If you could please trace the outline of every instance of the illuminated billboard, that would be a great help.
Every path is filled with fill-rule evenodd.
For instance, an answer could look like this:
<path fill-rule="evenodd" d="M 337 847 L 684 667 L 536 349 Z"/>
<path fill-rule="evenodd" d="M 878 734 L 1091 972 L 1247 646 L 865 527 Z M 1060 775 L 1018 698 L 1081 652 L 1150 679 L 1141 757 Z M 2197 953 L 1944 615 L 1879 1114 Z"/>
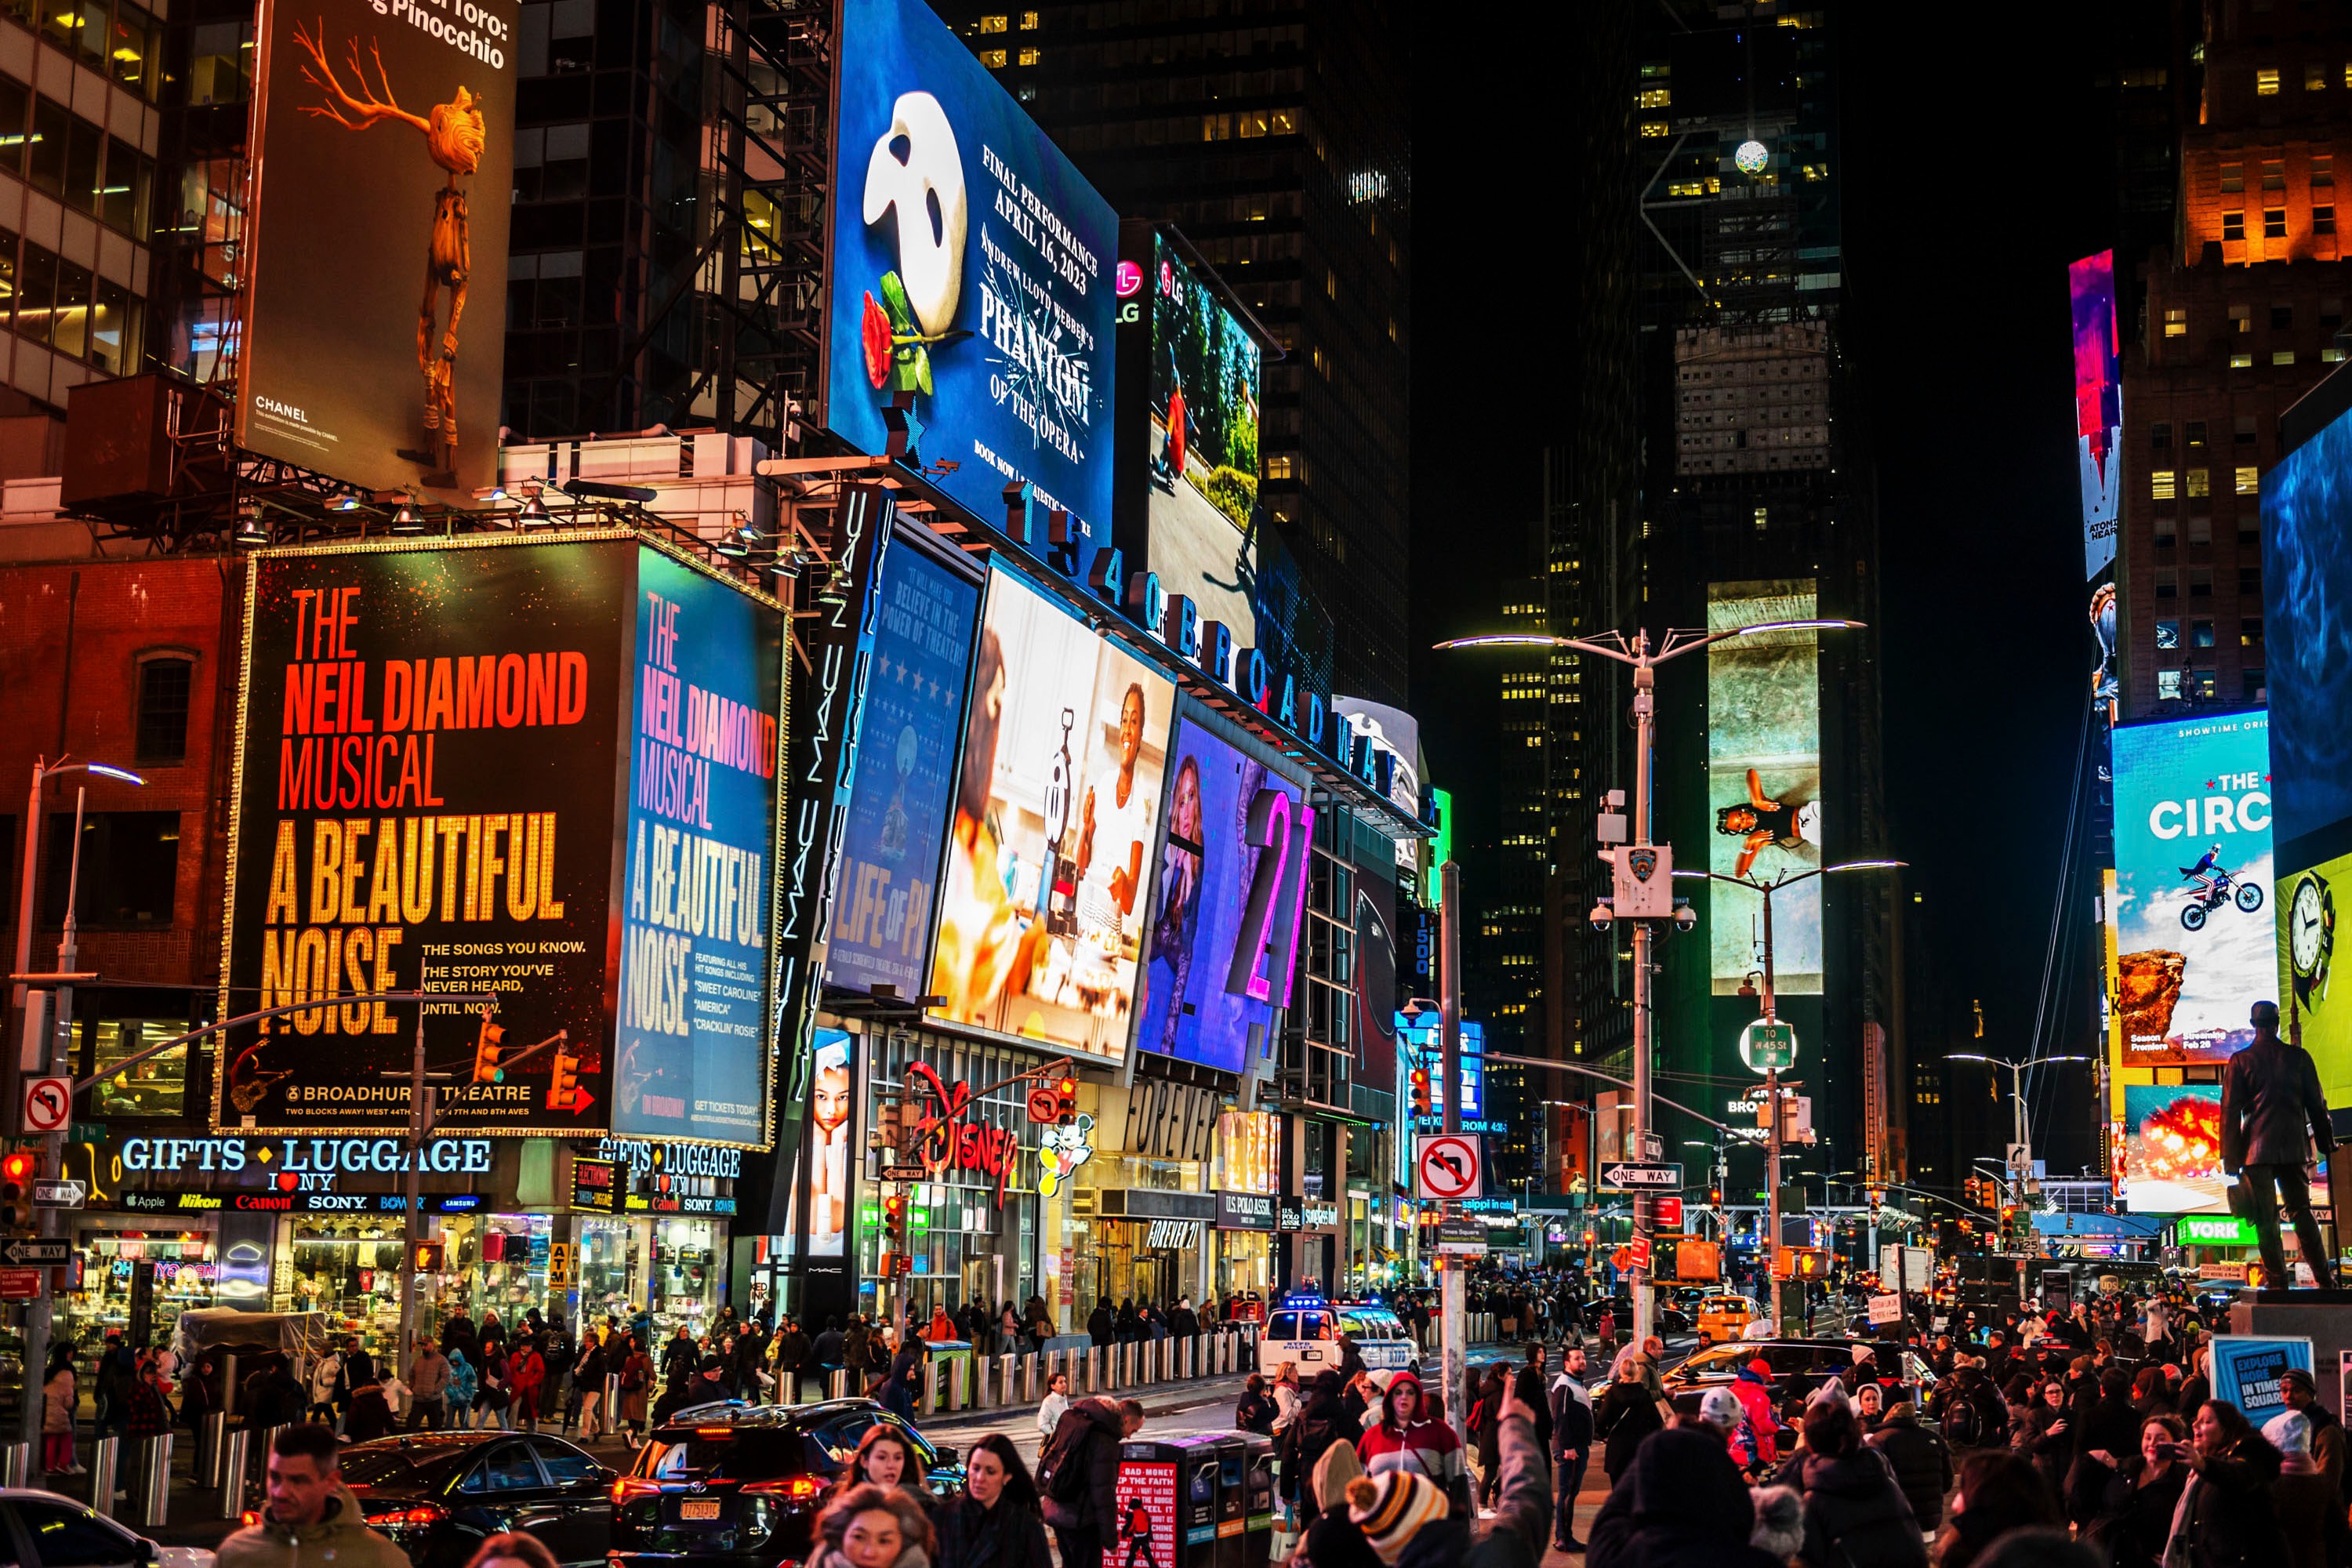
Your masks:
<path fill-rule="evenodd" d="M 941 468 L 939 486 L 992 522 L 1004 517 L 1007 483 L 1028 482 L 1045 504 L 1073 512 L 1108 543 L 1113 459 L 1109 440 L 1118 226 L 1112 209 L 923 0 L 843 0 L 836 58 L 831 299 L 825 372 L 827 425 L 862 451 L 887 452 L 898 423 L 911 456 Z"/>
<path fill-rule="evenodd" d="M 1291 1004 L 1297 931 L 1303 908 L 1314 818 L 1298 784 L 1189 717 L 1178 721 L 1171 744 L 1163 837 L 1152 880 L 1150 953 L 1138 1005 L 1136 1048 L 1238 1074 L 1266 1057 L 1275 1014 Z"/>
<path fill-rule="evenodd" d="M 958 727 L 941 717 L 961 713 L 981 586 L 903 541 L 892 546 L 884 561 L 864 703 L 825 955 L 824 984 L 863 991 L 887 984 L 907 997 L 922 994 L 940 865 L 957 765 Z"/>
<path fill-rule="evenodd" d="M 2115 561 L 2121 479 L 2121 374 L 2113 252 L 2109 251 L 2083 258 L 2069 265 L 2074 374 L 2075 425 L 2084 529 L 2086 580 L 2097 578 Z"/>
<path fill-rule="evenodd" d="M 1147 532 L 1140 538 L 1122 526 L 1120 548 L 1159 578 L 1165 593 L 1189 597 L 1202 619 L 1223 624 L 1242 646 L 1266 646 L 1258 630 L 1258 535 L 1253 520 L 1258 493 L 1262 349 L 1210 280 L 1167 236 L 1140 224 L 1128 226 L 1123 244 L 1142 297 L 1128 322 L 1127 352 L 1148 356 L 1143 409 L 1130 412 L 1128 458 L 1134 465 L 1128 496 L 1139 496 Z"/>
<path fill-rule="evenodd" d="M 2228 1214 L 2227 1189 L 2230 1180 L 2221 1166 L 2221 1088 L 2219 1084 L 2127 1085 L 2123 1092 L 2126 1136 L 2124 1196 L 2128 1211 L 2137 1214 Z"/>
<path fill-rule="evenodd" d="M 2220 1061 L 2252 1039 L 2247 1015 L 2252 1000 L 2271 994 L 2276 970 L 2274 916 L 2266 907 L 2273 881 L 2269 717 L 2257 711 L 2133 724 L 2113 731 L 2116 873 L 2107 912 L 2114 930 L 2121 1066 Z"/>
<path fill-rule="evenodd" d="M 1158 837 L 1174 685 L 1012 572 L 991 572 L 965 717 L 962 753 L 942 878 L 930 991 L 945 999 L 935 1016 L 1117 1060 L 1127 1047 L 1150 893 L 1149 857 Z"/>
<path fill-rule="evenodd" d="M 2338 416 L 2283 458 L 2262 480 L 2263 621 L 2270 719 L 2276 875 L 2273 890 L 2279 965 L 2277 999 L 2318 1065 L 2322 1086 L 2335 1104 L 2352 1100 L 2352 988 L 2334 988 L 2335 893 L 2352 879 L 2352 626 L 2341 611 L 2352 599 L 2352 420 Z"/>
<path fill-rule="evenodd" d="M 1433 1117 L 1442 1121 L 1447 1096 L 1442 1074 L 1434 1070 L 1442 1057 L 1443 1040 L 1440 1015 L 1428 1011 L 1410 1017 L 1401 1011 L 1393 1015 L 1396 1036 L 1419 1064 L 1431 1068 L 1431 1110 Z M 1483 1118 L 1484 1025 L 1478 1021 L 1465 1020 L 1460 1023 L 1459 1076 L 1465 1120 Z"/>
<path fill-rule="evenodd" d="M 236 383 L 236 439 L 243 447 L 371 490 L 421 489 L 464 499 L 497 482 L 519 0 L 467 0 L 464 5 L 385 5 L 383 0 L 265 0 L 259 13 L 249 150 L 250 183 L 241 371 Z"/>
<path fill-rule="evenodd" d="M 370 1002 L 370 993 L 416 989 L 499 995 L 492 1022 L 457 1004 L 427 1006 L 424 1037 L 445 1126 L 488 1132 L 624 1133 L 764 1146 L 772 1138 L 768 1074 L 782 630 L 782 610 L 622 531 L 539 542 L 495 539 L 263 552 L 249 567 L 224 958 L 223 1014 L 320 1000 L 320 1007 L 227 1032 L 215 1080 L 215 1124 L 263 1132 L 396 1132 L 406 1126 L 415 1005 Z"/>
<path fill-rule="evenodd" d="M 1768 882 L 1822 865 L 1823 819 L 1817 632 L 1805 629 L 1728 638 L 1707 649 L 1708 803 L 1714 813 L 1707 868 L 1722 876 Z M 1822 879 L 1812 878 L 1774 899 L 1775 990 L 1780 995 L 1821 994 L 1824 985 Z M 1748 973 L 1759 967 L 1761 898 L 1744 889 L 1709 884 L 1712 994 L 1736 995 Z M 1817 616 L 1816 585 L 1811 579 L 1710 584 L 1706 629 L 1717 632 L 1769 622 L 1810 619 Z"/>
<path fill-rule="evenodd" d="M 813 1080 L 808 1119 L 809 1163 L 805 1181 L 788 1195 L 784 1235 L 798 1236 L 798 1211 L 803 1189 L 812 1200 L 804 1256 L 818 1258 L 841 1258 L 853 1205 L 857 1163 L 852 1158 L 856 1094 L 852 1088 L 856 1067 L 856 1038 L 841 1029 L 819 1026 L 812 1030 Z"/>

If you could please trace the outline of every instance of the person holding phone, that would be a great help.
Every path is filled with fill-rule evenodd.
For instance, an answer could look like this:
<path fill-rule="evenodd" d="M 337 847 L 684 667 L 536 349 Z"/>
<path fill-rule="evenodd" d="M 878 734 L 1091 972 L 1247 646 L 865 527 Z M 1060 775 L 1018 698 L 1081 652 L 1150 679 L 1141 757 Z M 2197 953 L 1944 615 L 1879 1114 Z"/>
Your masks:
<path fill-rule="evenodd" d="M 2113 1568 L 2160 1568 L 2174 1514 L 2189 1476 L 2188 1467 L 2175 1457 L 2176 1447 L 2184 1443 L 2189 1429 L 2176 1415 L 2159 1412 L 2141 1421 L 2137 1451 L 2122 1456 L 2103 1447 L 2091 1450 L 2084 1458 L 2107 1471 L 2097 1512 L 2084 1536 L 2107 1551 Z"/>
<path fill-rule="evenodd" d="M 2198 1408 L 2188 1443 L 2174 1441 L 2166 1447 L 2170 1458 L 2186 1464 L 2190 1470 L 2165 1554 L 2166 1563 L 2182 1561 L 2200 1568 L 2272 1568 L 2289 1561 L 2288 1546 L 2276 1514 L 2273 1486 L 2283 1468 L 2279 1450 L 2255 1431 L 2235 1404 L 2210 1398 Z"/>

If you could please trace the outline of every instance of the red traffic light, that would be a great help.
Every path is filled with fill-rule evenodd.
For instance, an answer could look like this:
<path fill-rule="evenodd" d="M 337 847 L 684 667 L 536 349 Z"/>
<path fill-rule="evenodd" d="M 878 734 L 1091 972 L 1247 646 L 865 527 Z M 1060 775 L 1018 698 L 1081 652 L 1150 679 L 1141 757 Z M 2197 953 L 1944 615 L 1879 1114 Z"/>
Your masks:
<path fill-rule="evenodd" d="M 0 1182 L 27 1186 L 37 1177 L 39 1168 L 39 1155 L 30 1152 L 16 1152 L 0 1158 Z"/>

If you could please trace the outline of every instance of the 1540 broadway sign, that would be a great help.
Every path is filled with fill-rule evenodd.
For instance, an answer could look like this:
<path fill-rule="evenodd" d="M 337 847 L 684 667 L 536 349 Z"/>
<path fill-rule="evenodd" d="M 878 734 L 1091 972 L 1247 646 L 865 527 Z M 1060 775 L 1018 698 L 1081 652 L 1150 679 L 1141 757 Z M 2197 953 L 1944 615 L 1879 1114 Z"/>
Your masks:
<path fill-rule="evenodd" d="M 406 1126 L 416 1007 L 372 999 L 394 989 L 496 994 L 494 1019 L 455 1004 L 425 1005 L 425 1046 L 444 1125 L 457 1131 L 629 1135 L 766 1144 L 777 763 L 783 681 L 780 608 L 622 532 L 545 543 L 498 542 L 263 552 L 250 564 L 222 1014 L 316 1001 L 320 1006 L 227 1031 L 215 1077 L 215 1125 L 248 1132 L 394 1132 Z"/>

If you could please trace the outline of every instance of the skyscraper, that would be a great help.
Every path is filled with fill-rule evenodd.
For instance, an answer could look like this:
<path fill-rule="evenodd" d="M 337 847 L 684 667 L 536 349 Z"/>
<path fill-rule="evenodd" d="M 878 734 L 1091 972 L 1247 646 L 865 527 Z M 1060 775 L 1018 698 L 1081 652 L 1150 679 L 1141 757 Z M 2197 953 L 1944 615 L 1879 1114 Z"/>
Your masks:
<path fill-rule="evenodd" d="M 1200 0 L 1167 6 L 1124 0 L 996 9 L 1003 0 L 943 0 L 936 6 L 1122 216 L 1175 224 L 1271 331 L 1284 355 L 1265 366 L 1262 509 L 1336 621 L 1335 689 L 1402 704 L 1407 679 L 1407 373 L 1411 339 L 1410 144 L 1402 53 L 1407 24 L 1391 0 L 1316 6 L 1300 0 Z"/>

